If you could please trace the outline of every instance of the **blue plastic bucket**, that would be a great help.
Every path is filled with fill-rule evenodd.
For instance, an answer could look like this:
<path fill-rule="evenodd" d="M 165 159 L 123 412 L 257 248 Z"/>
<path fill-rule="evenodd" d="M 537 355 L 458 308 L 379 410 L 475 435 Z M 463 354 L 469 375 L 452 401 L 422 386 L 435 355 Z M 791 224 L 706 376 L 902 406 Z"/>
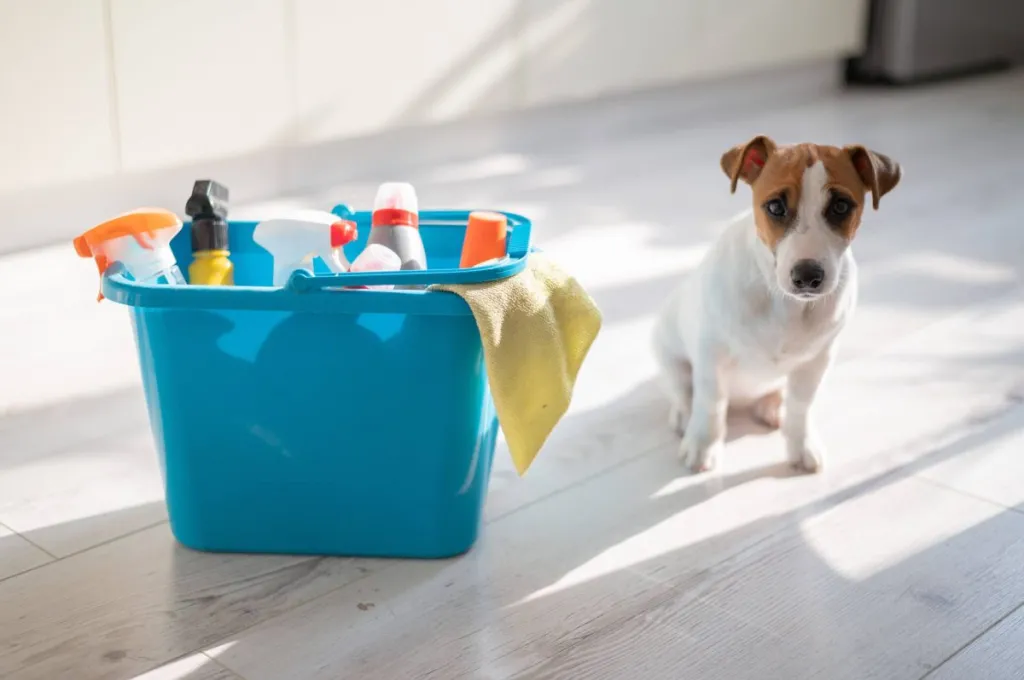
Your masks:
<path fill-rule="evenodd" d="M 253 222 L 230 223 L 230 247 L 236 285 L 232 287 L 147 285 L 134 282 L 115 267 L 102 280 L 104 297 L 131 307 L 149 415 L 165 479 L 167 507 L 173 533 L 184 546 L 210 551 L 436 558 L 464 553 L 476 539 L 490 473 L 498 425 L 487 386 L 480 336 L 469 308 L 460 297 L 446 292 L 341 290 L 341 285 L 473 283 L 513 276 L 525 267 L 530 247 L 530 221 L 509 213 L 508 258 L 498 264 L 463 270 L 457 268 L 468 212 L 421 212 L 420 222 L 430 270 L 333 275 L 293 276 L 286 288 L 270 288 L 273 258 L 252 240 Z M 337 207 L 334 212 L 358 223 L 360 239 L 346 248 L 350 261 L 362 248 L 369 231 L 370 214 Z M 184 273 L 191 259 L 189 223 L 171 244 Z"/>

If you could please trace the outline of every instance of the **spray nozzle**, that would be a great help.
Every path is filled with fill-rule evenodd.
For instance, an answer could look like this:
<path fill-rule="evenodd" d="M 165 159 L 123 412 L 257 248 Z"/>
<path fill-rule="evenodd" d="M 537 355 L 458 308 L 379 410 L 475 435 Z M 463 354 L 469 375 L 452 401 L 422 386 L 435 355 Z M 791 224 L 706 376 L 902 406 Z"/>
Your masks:
<path fill-rule="evenodd" d="M 192 193 L 186 203 L 185 213 L 192 218 L 191 237 L 192 252 L 196 253 L 207 251 L 228 250 L 228 228 L 227 221 L 229 192 L 227 187 L 213 180 L 197 180 L 194 184 Z"/>
<path fill-rule="evenodd" d="M 292 271 L 302 269 L 312 272 L 312 259 L 318 256 L 334 274 L 348 271 L 349 263 L 345 258 L 343 247 L 357 238 L 358 232 L 355 222 L 342 219 L 331 213 L 315 210 L 297 210 L 280 217 L 273 218 L 260 222 L 253 231 L 253 240 L 273 256 L 274 263 L 273 286 L 285 286 Z"/>
<path fill-rule="evenodd" d="M 229 197 L 229 191 L 227 187 L 213 180 L 197 180 L 194 184 L 191 196 L 187 201 L 185 209 L 186 214 L 194 220 L 204 218 L 208 219 L 213 218 L 226 219 L 228 213 Z"/>
<path fill-rule="evenodd" d="M 358 238 L 358 231 L 355 223 L 347 220 L 341 220 L 330 224 L 330 239 L 332 248 L 340 248 L 350 243 Z"/>
<path fill-rule="evenodd" d="M 173 212 L 161 209 L 150 208 L 136 210 L 116 217 L 92 228 L 75 239 L 73 243 L 77 254 L 81 257 L 94 259 L 100 274 L 104 274 L 112 262 L 121 262 L 136 280 L 144 280 L 162 271 L 175 266 L 174 257 L 169 247 L 169 243 L 182 227 L 181 221 Z M 101 291 L 97 300 L 103 300 Z"/>

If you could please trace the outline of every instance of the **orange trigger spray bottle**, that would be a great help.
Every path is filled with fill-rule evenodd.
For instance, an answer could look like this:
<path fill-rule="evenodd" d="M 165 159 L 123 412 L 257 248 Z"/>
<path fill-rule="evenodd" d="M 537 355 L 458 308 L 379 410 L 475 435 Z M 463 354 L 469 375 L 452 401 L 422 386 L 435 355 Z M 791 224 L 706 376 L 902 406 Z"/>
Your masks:
<path fill-rule="evenodd" d="M 182 222 L 172 211 L 155 208 L 146 208 L 123 214 L 94 227 L 78 237 L 73 242 L 77 254 L 84 258 L 94 258 L 100 274 L 104 274 L 111 264 L 119 261 L 134 280 L 143 283 L 161 283 L 171 285 L 185 285 L 185 280 L 177 264 L 169 243 L 182 227 Z M 96 300 L 103 300 L 101 291 Z"/>

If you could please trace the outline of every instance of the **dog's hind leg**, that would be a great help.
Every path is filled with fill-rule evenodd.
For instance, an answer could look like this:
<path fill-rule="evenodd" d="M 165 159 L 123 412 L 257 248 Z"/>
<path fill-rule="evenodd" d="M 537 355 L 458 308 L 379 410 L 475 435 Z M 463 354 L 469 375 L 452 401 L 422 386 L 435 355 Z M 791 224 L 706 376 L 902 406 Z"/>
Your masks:
<path fill-rule="evenodd" d="M 752 404 L 752 415 L 756 421 L 774 430 L 780 428 L 784 414 L 782 389 L 767 393 Z"/>

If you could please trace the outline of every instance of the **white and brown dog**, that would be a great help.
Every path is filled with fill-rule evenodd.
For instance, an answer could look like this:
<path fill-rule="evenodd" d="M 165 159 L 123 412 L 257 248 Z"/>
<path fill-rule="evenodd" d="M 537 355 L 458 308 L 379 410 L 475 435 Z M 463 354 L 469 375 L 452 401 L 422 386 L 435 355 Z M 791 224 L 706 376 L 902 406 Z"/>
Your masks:
<path fill-rule="evenodd" d="M 823 451 L 810 418 L 814 397 L 834 355 L 835 342 L 854 310 L 857 294 L 857 272 L 850 246 L 861 220 L 866 192 L 871 192 L 873 206 L 899 183 L 902 168 L 888 157 L 860 146 L 838 147 L 804 144 L 779 147 L 768 137 L 759 136 L 726 152 L 720 160 L 734 193 L 740 178 L 752 187 L 754 208 L 730 224 L 699 266 L 673 294 L 657 323 L 654 341 L 661 374 L 671 402 L 670 423 L 683 437 L 679 454 L 695 472 L 713 468 L 724 441 L 727 408 L 751 408 L 755 418 L 772 427 L 782 427 L 790 462 L 797 468 L 814 472 L 823 466 Z"/>

